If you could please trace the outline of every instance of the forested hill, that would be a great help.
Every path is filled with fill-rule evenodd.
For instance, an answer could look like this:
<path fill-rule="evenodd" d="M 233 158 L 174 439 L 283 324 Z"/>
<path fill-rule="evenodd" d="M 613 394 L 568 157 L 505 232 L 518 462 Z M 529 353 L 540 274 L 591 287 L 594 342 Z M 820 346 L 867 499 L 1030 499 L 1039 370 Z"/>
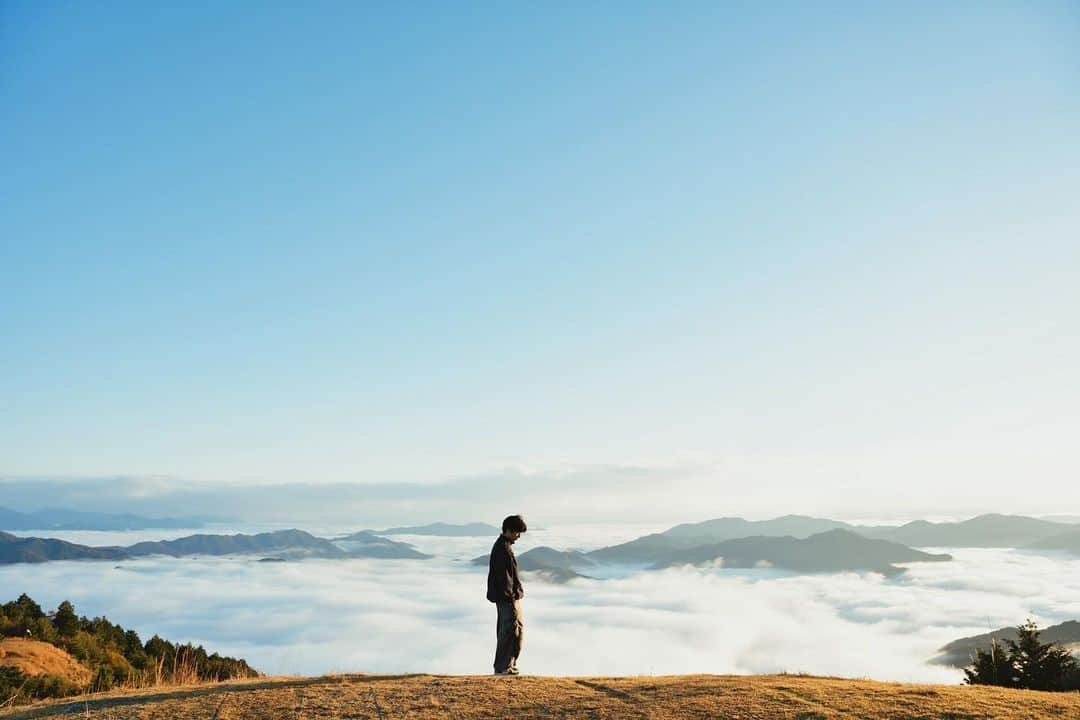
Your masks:
<path fill-rule="evenodd" d="M 207 652 L 202 646 L 174 643 L 155 635 L 144 643 L 136 632 L 113 623 L 104 617 L 87 618 L 78 616 L 72 603 L 65 601 L 53 612 L 47 613 L 24 593 L 16 600 L 0 605 L 0 637 L 25 638 L 50 644 L 68 653 L 89 672 L 54 675 L 47 673 L 26 673 L 0 661 L 0 695 L 5 700 L 14 697 L 16 702 L 45 697 L 61 697 L 78 693 L 108 690 L 117 685 L 136 687 L 258 677 L 259 673 L 244 660 Z"/>

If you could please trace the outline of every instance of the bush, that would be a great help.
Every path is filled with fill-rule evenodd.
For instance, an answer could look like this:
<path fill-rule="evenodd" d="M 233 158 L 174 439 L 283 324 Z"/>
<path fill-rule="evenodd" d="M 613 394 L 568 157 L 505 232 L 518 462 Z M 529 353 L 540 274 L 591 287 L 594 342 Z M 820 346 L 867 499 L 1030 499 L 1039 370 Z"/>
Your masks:
<path fill-rule="evenodd" d="M 0 706 L 11 704 L 22 704 L 38 699 L 57 697 L 64 697 L 76 694 L 82 691 L 81 687 L 62 677 L 51 675 L 26 676 L 14 667 L 0 667 Z"/>
<path fill-rule="evenodd" d="M 115 674 L 112 667 L 108 666 L 98 667 L 95 673 L 90 684 L 90 688 L 91 692 L 104 692 L 113 689 L 116 681 Z"/>

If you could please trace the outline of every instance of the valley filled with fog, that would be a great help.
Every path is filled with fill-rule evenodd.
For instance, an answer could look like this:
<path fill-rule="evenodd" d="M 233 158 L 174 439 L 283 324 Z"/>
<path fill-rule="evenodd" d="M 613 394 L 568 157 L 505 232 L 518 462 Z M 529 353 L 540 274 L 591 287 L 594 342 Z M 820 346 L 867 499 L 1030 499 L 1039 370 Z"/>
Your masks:
<path fill-rule="evenodd" d="M 1033 617 L 1045 626 L 1080 617 L 1080 556 L 1003 548 L 932 548 L 953 555 L 951 562 L 906 563 L 906 572 L 892 579 L 873 572 L 798 574 L 772 569 L 672 568 L 648 571 L 628 566 L 607 566 L 592 574 L 602 578 L 555 584 L 525 573 L 525 642 L 520 664 L 526 673 L 553 675 L 611 675 L 798 672 L 903 681 L 960 682 L 960 670 L 928 662 L 945 643 Z M 472 674 L 489 672 L 494 645 L 495 611 L 484 598 L 486 569 L 469 561 L 488 552 L 494 537 L 393 536 L 435 557 L 423 560 L 353 559 L 258 562 L 258 557 L 148 557 L 122 561 L 66 561 L 0 566 L 4 602 L 24 592 L 49 609 L 69 598 L 82 616 L 104 615 L 147 639 L 156 633 L 175 641 L 203 644 L 208 651 L 242 657 L 264 673 L 283 674 L 431 672 Z M 591 550 L 662 530 L 664 526 L 578 525 L 531 529 L 514 547 L 518 555 L 538 546 Z M 48 535 L 88 545 L 120 545 L 181 537 L 193 531 L 171 529 L 128 532 L 62 531 Z M 204 527 L 200 532 L 260 532 L 281 526 Z M 360 528 L 304 526 L 315 535 L 330 537 Z"/>

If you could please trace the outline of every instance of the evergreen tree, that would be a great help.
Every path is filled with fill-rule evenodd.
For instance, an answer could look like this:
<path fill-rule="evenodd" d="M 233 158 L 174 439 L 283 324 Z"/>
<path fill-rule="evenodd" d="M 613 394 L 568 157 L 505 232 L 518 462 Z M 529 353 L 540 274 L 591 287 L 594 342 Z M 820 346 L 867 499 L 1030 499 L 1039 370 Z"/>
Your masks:
<path fill-rule="evenodd" d="M 967 684 L 982 684 L 1047 691 L 1080 690 L 1080 664 L 1064 647 L 1039 641 L 1040 632 L 1036 623 L 1030 619 L 1017 628 L 1018 640 L 1005 639 L 1007 650 L 994 640 L 989 650 L 978 649 L 973 660 L 973 666 L 964 670 Z"/>
<path fill-rule="evenodd" d="M 73 605 L 66 599 L 58 607 L 54 617 L 53 622 L 60 635 L 66 638 L 74 637 L 80 627 L 79 619 L 74 611 Z"/>
<path fill-rule="evenodd" d="M 1065 648 L 1051 643 L 1043 643 L 1039 641 L 1040 632 L 1035 622 L 1029 619 L 1024 624 L 1018 627 L 1018 641 L 1007 640 L 1010 650 L 1010 659 L 1017 671 L 1018 686 L 1027 689 L 1059 691 L 1073 688 L 1066 687 L 1066 682 L 1077 667 L 1077 662 Z"/>
<path fill-rule="evenodd" d="M 964 669 L 967 684 L 980 684 L 1015 687 L 1014 670 L 1005 647 L 993 637 L 989 650 L 977 649 L 973 661 L 973 667 Z"/>
<path fill-rule="evenodd" d="M 15 604 L 21 612 L 22 617 L 24 621 L 28 622 L 45 617 L 44 613 L 40 606 L 35 602 L 24 592 L 15 602 Z"/>
<path fill-rule="evenodd" d="M 33 601 L 29 596 L 23 593 L 17 600 L 0 605 L 0 634 L 14 636 L 25 636 L 28 629 L 33 633 L 35 628 L 40 621 L 47 621 L 47 617 L 38 604 Z"/>

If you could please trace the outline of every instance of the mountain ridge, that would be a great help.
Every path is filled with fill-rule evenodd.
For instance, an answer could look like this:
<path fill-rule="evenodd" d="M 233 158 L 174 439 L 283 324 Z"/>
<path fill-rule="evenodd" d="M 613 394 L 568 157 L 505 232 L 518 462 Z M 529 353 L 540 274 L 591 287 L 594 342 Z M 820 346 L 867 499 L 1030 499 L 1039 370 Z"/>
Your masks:
<path fill-rule="evenodd" d="M 375 530 L 367 531 L 379 535 L 391 535 L 402 534 L 425 535 L 448 537 L 495 537 L 501 532 L 498 527 L 480 522 L 457 524 L 435 522 L 424 525 L 414 526 L 391 527 L 384 530 Z"/>
<path fill-rule="evenodd" d="M 371 535 L 345 549 L 328 540 L 297 529 L 291 529 L 255 534 L 197 534 L 166 541 L 144 541 L 128 546 L 90 546 L 49 538 L 22 538 L 0 531 L 0 564 L 15 564 L 23 562 L 43 562 L 61 560 L 123 560 L 152 555 L 179 557 L 202 555 L 207 556 L 273 554 L 272 559 L 328 558 L 333 559 L 366 558 L 391 559 L 426 559 L 432 557 L 414 549 L 411 545 Z"/>
<path fill-rule="evenodd" d="M 725 568 L 749 568 L 768 567 L 803 573 L 858 571 L 878 572 L 890 577 L 901 574 L 905 570 L 894 564 L 909 562 L 936 562 L 952 560 L 951 555 L 925 553 L 891 541 L 867 538 L 848 530 L 837 528 L 804 538 L 760 536 L 737 539 L 675 551 L 669 559 L 652 565 L 654 570 L 688 564 L 698 566 L 710 564 Z"/>

